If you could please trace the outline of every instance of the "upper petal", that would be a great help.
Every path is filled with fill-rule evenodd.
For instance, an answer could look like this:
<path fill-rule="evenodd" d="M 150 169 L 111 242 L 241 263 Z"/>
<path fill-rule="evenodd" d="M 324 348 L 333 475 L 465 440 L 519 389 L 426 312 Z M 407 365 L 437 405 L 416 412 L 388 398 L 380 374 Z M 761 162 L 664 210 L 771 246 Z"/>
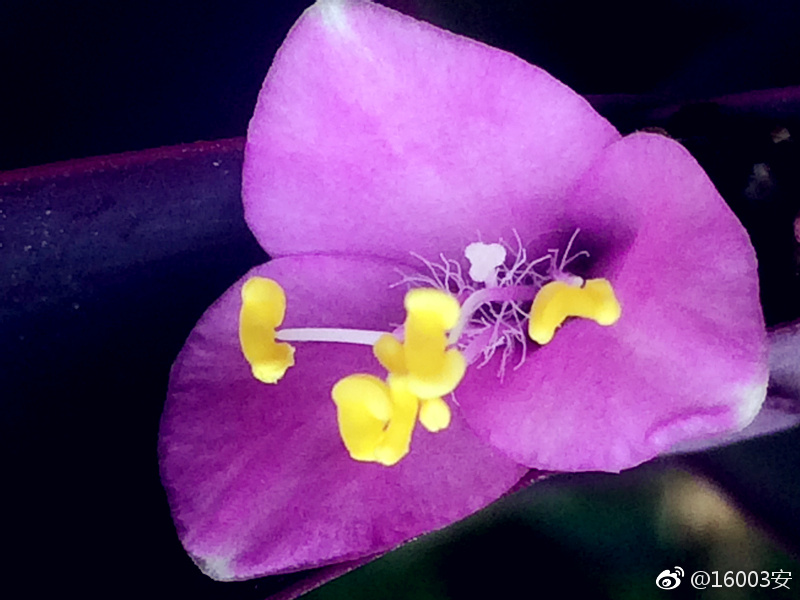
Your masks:
<path fill-rule="evenodd" d="M 296 342 L 295 364 L 276 386 L 255 381 L 239 347 L 237 325 L 242 279 L 206 312 L 188 339 L 173 368 L 160 433 L 160 453 L 162 478 L 182 543 L 207 574 L 219 579 L 239 579 L 318 566 L 377 553 L 468 515 L 503 494 L 527 471 L 481 442 L 455 413 L 451 428 L 434 435 L 417 427 L 409 456 L 392 468 L 352 461 L 339 437 L 331 390 L 336 381 L 355 372 L 384 375 L 368 346 Z M 283 258 L 254 269 L 246 276 L 261 275 L 277 280 L 287 293 L 287 314 L 282 328 L 315 326 L 388 329 L 403 318 L 402 290 L 388 286 L 398 279 L 390 263 L 326 257 Z"/>
<path fill-rule="evenodd" d="M 273 256 L 313 251 L 338 251 L 407 260 L 410 250 L 432 259 L 440 253 L 457 257 L 480 233 L 485 239 L 510 238 L 512 226 L 527 240 L 547 226 L 532 219 L 531 206 L 556 205 L 603 147 L 620 137 L 614 128 L 575 93 L 543 71 L 507 53 L 436 28 L 375 4 L 358 0 L 321 0 L 311 7 L 294 26 L 277 55 L 264 84 L 248 133 L 243 176 L 243 192 L 247 222 L 264 248 Z"/>
<path fill-rule="evenodd" d="M 578 227 L 594 254 L 591 275 L 609 277 L 622 307 L 622 316 L 616 324 L 606 328 L 582 319 L 568 321 L 549 344 L 536 350 L 519 370 L 508 373 L 503 383 L 488 380 L 480 370 L 470 372 L 459 389 L 458 399 L 470 424 L 489 441 L 517 460 L 532 467 L 562 471 L 591 470 L 617 471 L 648 460 L 678 443 L 739 430 L 752 421 L 764 400 L 767 381 L 766 335 L 760 305 L 755 255 L 746 233 L 694 159 L 680 145 L 662 136 L 635 134 L 609 147 L 574 191 L 562 217 L 567 227 Z"/>

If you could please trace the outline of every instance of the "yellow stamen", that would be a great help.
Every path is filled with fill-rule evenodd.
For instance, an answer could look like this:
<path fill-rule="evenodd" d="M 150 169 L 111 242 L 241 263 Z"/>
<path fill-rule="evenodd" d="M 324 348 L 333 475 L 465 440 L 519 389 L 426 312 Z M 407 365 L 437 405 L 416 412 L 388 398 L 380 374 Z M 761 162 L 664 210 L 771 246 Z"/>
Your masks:
<path fill-rule="evenodd" d="M 239 323 L 239 339 L 244 356 L 250 365 L 255 378 L 265 383 L 277 383 L 284 375 L 288 368 L 294 365 L 294 348 L 286 343 L 277 343 L 275 339 L 276 329 L 283 322 L 286 309 L 286 299 L 284 291 L 278 283 L 270 279 L 259 277 L 252 277 L 242 287 L 242 304 Z"/>
<path fill-rule="evenodd" d="M 351 457 L 357 461 L 376 462 L 389 466 L 394 465 L 409 452 L 411 439 L 418 412 L 419 400 L 408 390 L 407 383 L 403 377 L 390 376 L 387 384 L 372 375 L 356 374 L 340 380 L 332 389 L 332 397 L 336 405 L 340 435 Z"/>
<path fill-rule="evenodd" d="M 586 281 L 583 287 L 574 286 L 561 281 L 550 282 L 541 288 L 534 299 L 529 322 L 529 335 L 532 340 L 542 345 L 551 341 L 557 328 L 569 317 L 580 317 L 590 319 L 601 325 L 607 326 L 616 323 L 621 314 L 621 309 L 609 280 L 600 278 Z"/>
<path fill-rule="evenodd" d="M 407 318 L 405 324 L 405 341 L 403 345 L 405 362 L 409 374 L 408 385 L 411 392 L 421 398 L 434 398 L 452 392 L 464 376 L 466 368 L 466 362 L 460 352 L 454 349 L 446 350 L 448 342 L 446 332 L 454 327 L 458 321 L 460 310 L 458 302 L 450 295 L 436 289 L 413 289 L 405 296 L 405 304 Z"/>
<path fill-rule="evenodd" d="M 377 462 L 387 466 L 394 465 L 409 452 L 411 439 L 418 415 L 424 427 L 433 433 L 449 427 L 452 412 L 440 396 L 452 391 L 463 377 L 466 366 L 463 356 L 455 349 L 448 350 L 446 332 L 454 327 L 459 320 L 460 306 L 450 294 L 434 289 L 414 289 L 404 297 L 407 316 L 404 328 L 404 342 L 400 341 L 391 334 L 382 335 L 373 346 L 373 352 L 380 363 L 389 373 L 386 384 L 371 375 L 357 374 L 346 377 L 335 385 L 332 394 L 338 408 L 339 430 L 345 445 L 352 458 L 363 461 Z M 373 404 L 389 409 L 388 414 L 376 413 Z"/>
<path fill-rule="evenodd" d="M 375 460 L 386 466 L 394 465 L 401 459 L 408 454 L 413 430 L 416 422 L 419 403 L 418 398 L 408 389 L 406 377 L 389 375 L 388 384 L 391 394 L 393 412 L 383 437 L 375 450 Z"/>
<path fill-rule="evenodd" d="M 368 374 L 355 374 L 340 380 L 332 389 L 332 397 L 337 407 L 338 424 L 341 437 L 351 457 L 356 460 L 371 462 L 376 461 L 375 452 L 385 436 L 384 430 L 393 417 L 394 410 L 389 386 L 378 378 Z"/>
<path fill-rule="evenodd" d="M 429 431 L 434 433 L 445 429 L 449 426 L 451 419 L 451 412 L 449 406 L 440 398 L 433 398 L 420 401 L 420 406 L 419 419 L 422 425 Z"/>
<path fill-rule="evenodd" d="M 383 334 L 373 346 L 373 353 L 383 367 L 391 373 L 402 374 L 406 374 L 407 370 L 403 346 L 392 334 Z"/>

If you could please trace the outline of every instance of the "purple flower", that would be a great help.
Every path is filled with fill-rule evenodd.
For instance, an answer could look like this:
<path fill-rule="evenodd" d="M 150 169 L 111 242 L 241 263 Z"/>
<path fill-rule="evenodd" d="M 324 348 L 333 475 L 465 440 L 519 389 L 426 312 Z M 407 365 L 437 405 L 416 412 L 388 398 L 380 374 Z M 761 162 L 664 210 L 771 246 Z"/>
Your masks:
<path fill-rule="evenodd" d="M 766 335 L 759 302 L 755 255 L 746 233 L 694 159 L 677 143 L 660 135 L 636 134 L 623 138 L 581 98 L 543 71 L 507 54 L 361 0 L 321 0 L 305 13 L 290 32 L 265 81 L 248 134 L 243 186 L 247 223 L 273 260 L 252 270 L 209 309 L 193 331 L 172 370 L 160 438 L 162 476 L 183 545 L 205 572 L 218 579 L 241 579 L 332 564 L 373 555 L 475 512 L 536 471 L 623 470 L 681 446 L 737 433 L 755 419 L 765 397 L 767 381 Z M 367 345 L 295 341 L 294 363 L 274 386 L 257 381 L 242 354 L 238 333 L 242 285 L 256 275 L 277 281 L 286 294 L 286 314 L 277 331 L 313 327 L 393 332 L 405 320 L 402 283 L 426 283 L 451 292 L 463 305 L 456 343 L 470 364 L 449 405 L 453 414 L 450 426 L 436 434 L 416 428 L 409 453 L 392 467 L 352 460 L 340 438 L 332 388 L 353 373 L 387 376 Z M 618 320 L 569 319 L 541 347 L 520 334 L 534 293 L 556 279 L 568 290 L 586 289 L 593 279 L 607 280 L 622 310 Z"/>

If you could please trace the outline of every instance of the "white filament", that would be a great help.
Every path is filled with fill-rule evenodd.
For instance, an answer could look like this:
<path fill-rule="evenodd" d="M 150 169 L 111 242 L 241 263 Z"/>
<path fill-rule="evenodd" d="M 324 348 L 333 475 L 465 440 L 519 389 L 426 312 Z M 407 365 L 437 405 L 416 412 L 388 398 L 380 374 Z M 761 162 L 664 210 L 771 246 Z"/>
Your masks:
<path fill-rule="evenodd" d="M 387 332 L 367 330 L 336 328 L 290 328 L 276 331 L 276 339 L 281 341 L 292 342 L 298 342 L 302 341 L 309 342 L 345 343 L 374 346 L 378 339 Z"/>

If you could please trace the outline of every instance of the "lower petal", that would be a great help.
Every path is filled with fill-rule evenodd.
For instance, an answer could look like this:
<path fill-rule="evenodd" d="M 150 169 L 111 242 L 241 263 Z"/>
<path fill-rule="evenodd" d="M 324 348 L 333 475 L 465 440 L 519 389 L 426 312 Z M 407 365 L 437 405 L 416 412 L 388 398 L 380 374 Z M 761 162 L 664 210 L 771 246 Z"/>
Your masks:
<path fill-rule="evenodd" d="M 276 280 L 287 292 L 287 312 L 283 327 L 344 327 L 390 330 L 403 319 L 403 290 L 388 287 L 398 279 L 391 263 L 344 258 L 310 256 L 279 259 L 256 268 L 226 292 L 202 317 L 173 366 L 160 434 L 159 449 L 163 481 L 182 544 L 207 575 L 224 580 L 242 579 L 326 565 L 384 551 L 413 537 L 463 518 L 502 495 L 524 475 L 526 470 L 483 444 L 466 427 L 456 410 L 450 428 L 434 435 L 418 426 L 409 455 L 393 468 L 351 460 L 339 436 L 331 389 L 339 379 L 356 372 L 384 375 L 369 347 L 338 344 L 296 343 L 296 363 L 276 386 L 255 381 L 238 345 L 237 326 L 241 287 L 247 278 L 258 274 Z"/>
<path fill-rule="evenodd" d="M 570 197 L 572 205 L 565 209 L 565 225 L 582 228 L 587 237 L 606 242 L 604 272 L 592 276 L 609 276 L 623 310 L 618 323 L 606 328 L 581 318 L 565 322 L 548 345 L 536 349 L 518 371 L 507 373 L 504 381 L 489 382 L 479 371 L 470 371 L 456 394 L 467 419 L 480 435 L 514 459 L 533 468 L 558 471 L 617 471 L 640 464 L 677 445 L 739 431 L 753 421 L 764 399 L 767 382 L 766 334 L 759 299 L 755 255 L 746 233 L 692 157 L 678 144 L 662 136 L 635 134 L 609 147 Z"/>

